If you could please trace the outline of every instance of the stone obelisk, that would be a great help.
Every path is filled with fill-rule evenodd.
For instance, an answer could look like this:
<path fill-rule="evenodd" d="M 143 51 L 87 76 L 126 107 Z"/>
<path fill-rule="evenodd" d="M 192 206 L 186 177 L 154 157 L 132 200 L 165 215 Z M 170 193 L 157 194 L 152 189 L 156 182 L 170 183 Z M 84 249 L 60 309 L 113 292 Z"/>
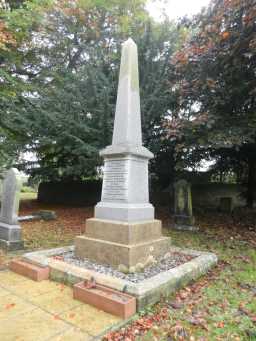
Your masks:
<path fill-rule="evenodd" d="M 104 157 L 104 174 L 101 201 L 95 206 L 95 218 L 86 220 L 86 234 L 75 239 L 75 252 L 78 257 L 85 257 L 117 267 L 121 264 L 129 268 L 139 263 L 145 263 L 149 256 L 158 257 L 168 250 L 169 244 L 169 238 L 163 237 L 161 233 L 161 222 L 154 219 L 154 208 L 149 202 L 148 177 L 148 162 L 154 155 L 142 145 L 141 121 L 137 47 L 132 39 L 128 39 L 122 46 L 122 52 L 119 81 L 112 144 L 101 151 L 100 155 Z"/>

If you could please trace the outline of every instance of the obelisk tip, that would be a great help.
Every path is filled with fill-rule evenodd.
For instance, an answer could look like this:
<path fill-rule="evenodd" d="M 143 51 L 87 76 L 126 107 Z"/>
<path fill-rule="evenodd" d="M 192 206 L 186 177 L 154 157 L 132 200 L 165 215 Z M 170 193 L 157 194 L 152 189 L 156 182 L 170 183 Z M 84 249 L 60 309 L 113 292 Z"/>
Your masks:
<path fill-rule="evenodd" d="M 124 43 L 124 45 L 136 45 L 136 44 L 133 39 L 129 37 Z"/>

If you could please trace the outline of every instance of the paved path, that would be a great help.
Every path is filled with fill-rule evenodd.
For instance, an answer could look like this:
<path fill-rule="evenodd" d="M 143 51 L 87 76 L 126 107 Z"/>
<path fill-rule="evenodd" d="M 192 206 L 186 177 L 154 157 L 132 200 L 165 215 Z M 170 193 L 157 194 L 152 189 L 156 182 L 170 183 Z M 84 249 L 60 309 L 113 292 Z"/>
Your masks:
<path fill-rule="evenodd" d="M 116 317 L 73 299 L 72 294 L 72 289 L 59 283 L 49 281 L 35 282 L 22 276 L 16 274 L 9 271 L 0 271 L 0 341 L 39 341 L 43 340 L 56 341 L 82 341 L 94 340 L 112 326 L 120 322 L 120 319 Z"/>

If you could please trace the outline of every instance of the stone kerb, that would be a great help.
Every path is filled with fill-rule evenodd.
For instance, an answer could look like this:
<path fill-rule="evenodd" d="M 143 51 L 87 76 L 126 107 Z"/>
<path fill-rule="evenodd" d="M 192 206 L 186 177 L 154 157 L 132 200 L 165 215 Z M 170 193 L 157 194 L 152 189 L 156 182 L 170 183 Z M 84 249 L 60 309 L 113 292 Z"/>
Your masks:
<path fill-rule="evenodd" d="M 64 252 L 69 252 L 74 250 L 73 246 L 34 252 L 23 255 L 23 259 L 28 262 L 32 262 L 42 267 L 50 267 L 50 278 L 56 281 L 71 285 L 75 284 L 84 280 L 89 280 L 93 277 L 97 283 L 119 291 L 124 292 L 135 297 L 137 301 L 137 311 L 143 309 L 146 305 L 158 302 L 162 296 L 166 296 L 172 293 L 204 274 L 213 266 L 217 264 L 217 256 L 213 253 L 197 251 L 188 249 L 182 249 L 177 247 L 171 246 L 169 251 L 183 253 L 195 257 L 190 261 L 175 268 L 163 272 L 148 279 L 142 281 L 138 283 L 134 283 L 127 280 L 90 270 L 71 264 L 66 263 L 49 257 L 56 255 L 60 255 Z"/>

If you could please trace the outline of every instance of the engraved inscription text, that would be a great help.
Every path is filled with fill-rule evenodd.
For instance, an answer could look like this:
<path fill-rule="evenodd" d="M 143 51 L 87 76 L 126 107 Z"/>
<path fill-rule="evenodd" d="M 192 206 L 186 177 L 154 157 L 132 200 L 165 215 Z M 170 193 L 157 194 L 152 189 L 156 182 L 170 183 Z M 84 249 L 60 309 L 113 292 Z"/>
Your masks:
<path fill-rule="evenodd" d="M 105 160 L 104 171 L 103 186 L 102 197 L 102 201 L 120 201 L 124 202 L 127 201 L 128 189 L 128 160 L 122 160 Z"/>

